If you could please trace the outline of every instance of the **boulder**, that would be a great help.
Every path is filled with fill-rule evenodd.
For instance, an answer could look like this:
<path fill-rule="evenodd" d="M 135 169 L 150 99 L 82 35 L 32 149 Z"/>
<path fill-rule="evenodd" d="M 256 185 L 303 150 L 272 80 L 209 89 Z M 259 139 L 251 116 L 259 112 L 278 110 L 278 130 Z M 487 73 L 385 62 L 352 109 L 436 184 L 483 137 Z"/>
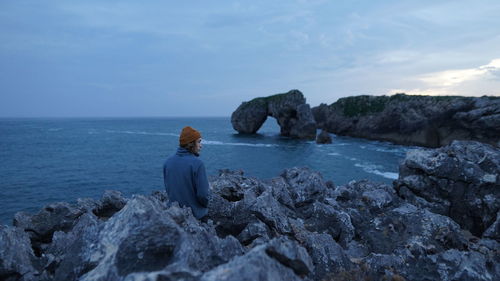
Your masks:
<path fill-rule="evenodd" d="M 497 215 L 500 209 L 500 150 L 489 145 L 471 141 L 455 141 L 449 146 L 434 150 L 417 150 L 409 151 L 406 158 L 401 164 L 399 178 L 395 183 L 395 187 L 401 195 L 414 204 L 451 218 L 475 235 L 480 237 L 497 219 Z M 492 235 L 495 231 L 490 231 L 488 235 Z"/>
<path fill-rule="evenodd" d="M 252 134 L 256 133 L 265 121 L 268 116 L 274 117 L 277 121 L 280 128 L 281 135 L 302 139 L 315 139 L 316 133 L 316 123 L 310 107 L 305 101 L 303 94 L 297 90 L 292 90 L 286 93 L 257 98 L 247 102 L 243 102 L 232 114 L 231 121 L 233 128 L 240 133 L 248 134 Z"/>
<path fill-rule="evenodd" d="M 302 279 L 293 272 L 293 270 L 281 264 L 276 260 L 271 258 L 263 251 L 257 248 L 253 250 L 249 253 L 241 257 L 236 258 L 230 262 L 217 267 L 206 273 L 198 280 L 203 281 L 247 281 L 260 280 L 265 281 L 294 280 L 298 281 Z"/>
<path fill-rule="evenodd" d="M 27 233 L 20 229 L 0 225 L 0 280 L 13 281 L 17 280 L 24 281 L 33 281 L 38 280 L 39 271 L 34 267 L 35 257 L 31 247 L 29 238 Z"/>
<path fill-rule="evenodd" d="M 317 135 L 316 139 L 316 143 L 321 144 L 328 144 L 332 143 L 332 139 L 330 135 L 327 131 L 323 130 L 322 130 L 320 134 Z"/>

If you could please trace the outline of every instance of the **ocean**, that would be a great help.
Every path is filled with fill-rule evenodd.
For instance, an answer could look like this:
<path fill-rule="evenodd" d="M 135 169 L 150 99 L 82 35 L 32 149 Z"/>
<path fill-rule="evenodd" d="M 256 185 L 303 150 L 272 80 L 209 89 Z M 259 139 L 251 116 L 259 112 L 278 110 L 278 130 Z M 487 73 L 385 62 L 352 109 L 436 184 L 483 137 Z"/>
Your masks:
<path fill-rule="evenodd" d="M 202 132 L 203 146 L 200 157 L 204 162 L 209 176 L 216 176 L 220 169 L 243 170 L 247 176 L 268 179 L 278 176 L 284 169 L 294 167 L 308 167 L 321 173 L 325 179 L 341 185 L 353 180 L 367 179 L 390 184 L 398 175 L 398 166 L 408 150 L 413 148 L 389 143 L 333 135 L 333 144 L 317 144 L 313 141 L 296 140 L 280 136 L 279 127 L 273 118 L 269 118 L 256 135 L 240 135 L 232 128 L 229 117 L 215 118 L 80 118 L 28 119 L 0 119 L 0 223 L 11 225 L 14 214 L 19 211 L 36 212 L 47 204 L 60 201 L 75 202 L 77 198 L 100 198 L 105 190 L 117 190 L 128 196 L 135 194 L 149 194 L 155 190 L 163 190 L 162 166 L 165 159 L 176 152 L 180 130 L 188 124 Z"/>

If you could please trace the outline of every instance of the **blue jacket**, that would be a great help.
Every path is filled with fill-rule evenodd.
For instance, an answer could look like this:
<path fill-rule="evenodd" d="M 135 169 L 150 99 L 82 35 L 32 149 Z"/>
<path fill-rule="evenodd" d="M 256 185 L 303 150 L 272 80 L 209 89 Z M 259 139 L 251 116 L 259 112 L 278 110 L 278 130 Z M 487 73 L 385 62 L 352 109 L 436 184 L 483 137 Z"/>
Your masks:
<path fill-rule="evenodd" d="M 209 187 L 205 169 L 203 162 L 185 148 L 179 147 L 175 155 L 168 158 L 165 162 L 163 167 L 164 183 L 170 201 L 178 202 L 182 206 L 187 206 L 191 207 L 193 213 L 196 218 L 200 219 L 208 213 L 208 201 Z"/>

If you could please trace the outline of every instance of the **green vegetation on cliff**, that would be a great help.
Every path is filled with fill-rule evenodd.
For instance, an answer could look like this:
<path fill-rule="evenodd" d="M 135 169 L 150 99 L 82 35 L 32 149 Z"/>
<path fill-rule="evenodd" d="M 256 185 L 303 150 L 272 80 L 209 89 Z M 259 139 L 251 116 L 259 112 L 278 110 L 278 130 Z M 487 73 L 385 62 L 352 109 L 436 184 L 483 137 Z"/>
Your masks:
<path fill-rule="evenodd" d="M 258 97 L 244 103 L 243 108 L 246 108 L 252 106 L 264 104 L 275 103 L 280 103 L 287 100 L 291 99 L 290 96 L 296 96 L 300 98 L 305 100 L 302 93 L 298 90 L 290 90 L 289 92 L 285 93 L 281 93 L 264 97 Z"/>
<path fill-rule="evenodd" d="M 384 111 L 388 103 L 404 103 L 412 101 L 420 101 L 430 103 L 448 102 L 457 99 L 472 99 L 471 97 L 455 96 L 432 96 L 408 95 L 400 93 L 390 96 L 376 96 L 364 95 L 341 98 L 336 102 L 330 105 L 331 108 L 343 113 L 343 115 L 348 117 L 363 116 Z"/>

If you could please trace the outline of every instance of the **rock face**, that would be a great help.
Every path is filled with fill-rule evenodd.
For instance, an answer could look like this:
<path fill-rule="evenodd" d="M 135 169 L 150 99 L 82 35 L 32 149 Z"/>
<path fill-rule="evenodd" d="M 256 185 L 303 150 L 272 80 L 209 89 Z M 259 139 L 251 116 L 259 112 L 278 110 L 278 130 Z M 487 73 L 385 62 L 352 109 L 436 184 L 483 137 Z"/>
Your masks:
<path fill-rule="evenodd" d="M 413 96 L 401 94 L 391 96 L 358 96 L 343 98 L 330 105 L 322 104 L 312 109 L 318 127 L 326 130 L 331 133 L 394 142 L 400 144 L 433 147 L 448 145 L 454 140 L 475 140 L 491 144 L 500 147 L 500 97 L 485 97 L 475 98 L 471 97 L 435 96 Z"/>
<path fill-rule="evenodd" d="M 261 98 L 256 98 L 248 102 L 244 102 L 232 113 L 231 122 L 234 129 L 240 133 L 251 134 L 256 133 L 269 116 L 274 117 L 277 121 L 281 131 L 281 135 L 286 136 L 303 139 L 315 139 L 316 135 L 316 124 L 310 106 L 305 103 L 305 99 L 302 93 L 296 89 L 289 92 Z"/>
<path fill-rule="evenodd" d="M 500 168 L 500 151 L 494 147 L 476 142 L 454 141 L 451 145 L 435 150 L 414 150 L 409 152 L 400 167 L 400 174 L 395 186 L 400 195 L 416 206 L 424 207 L 434 212 L 450 217 L 462 227 L 477 236 L 481 236 L 495 221 L 500 210 L 500 178 L 499 174 Z M 500 236 L 492 237 L 500 242 Z"/>
<path fill-rule="evenodd" d="M 455 142 L 450 146 L 435 150 L 417 150 L 410 152 L 401 166 L 401 175 L 393 186 L 361 180 L 337 187 L 331 182 L 325 182 L 319 173 L 303 168 L 287 169 L 278 177 L 265 181 L 247 177 L 240 171 L 223 170 L 212 181 L 208 223 L 197 221 L 189 209 L 169 203 L 165 192 L 156 192 L 149 196 L 137 195 L 127 200 L 117 192 L 107 192 L 101 200 L 79 200 L 76 204 L 58 203 L 49 205 L 36 214 L 17 213 L 14 227 L 0 226 L 0 280 L 142 280 L 146 281 L 177 280 L 378 280 L 500 280 L 499 193 L 499 149 L 476 142 Z"/>

